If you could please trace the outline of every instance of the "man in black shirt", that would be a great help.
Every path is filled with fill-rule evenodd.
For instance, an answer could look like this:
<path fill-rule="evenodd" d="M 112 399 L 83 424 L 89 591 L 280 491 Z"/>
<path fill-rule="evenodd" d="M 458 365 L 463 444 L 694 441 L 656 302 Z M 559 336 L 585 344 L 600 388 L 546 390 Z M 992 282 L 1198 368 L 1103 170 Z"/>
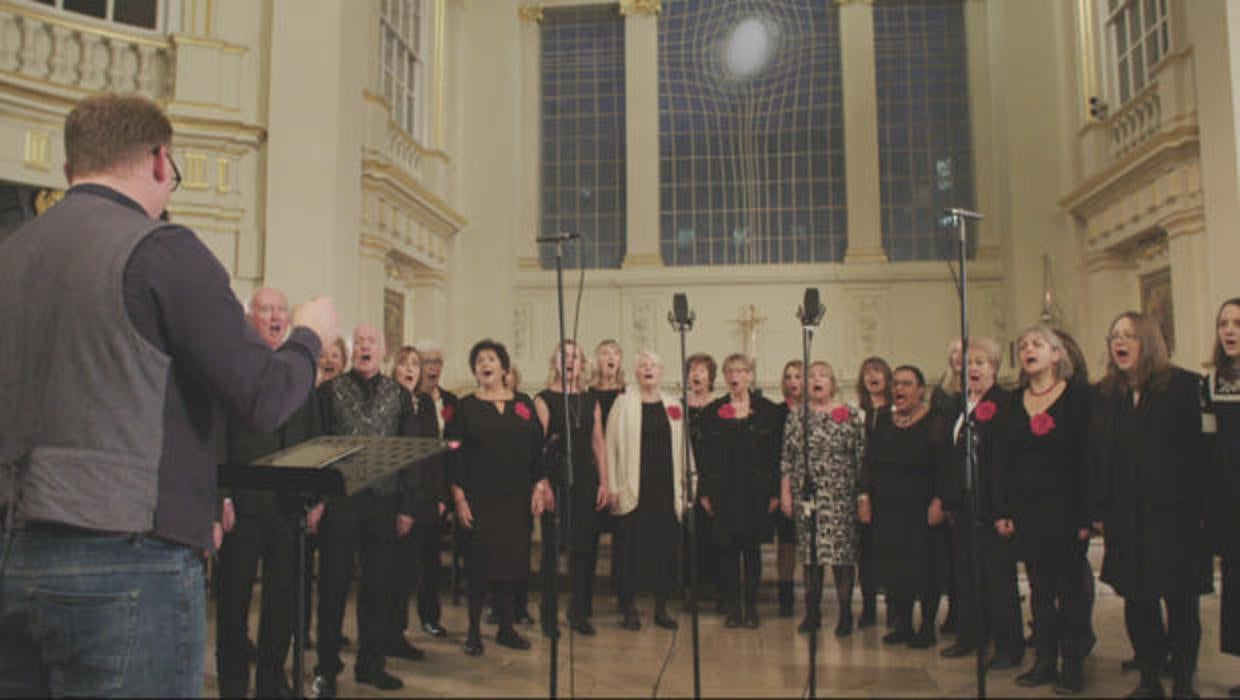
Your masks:
<path fill-rule="evenodd" d="M 0 367 L 0 515 L 0 695 L 201 696 L 205 654 L 204 555 L 211 547 L 217 500 L 213 404 L 218 403 L 258 430 L 272 430 L 284 423 L 312 391 L 316 355 L 337 335 L 338 317 L 330 300 L 318 299 L 294 310 L 291 337 L 274 352 L 246 322 L 223 266 L 190 230 L 158 220 L 180 180 L 171 152 L 172 127 L 158 105 L 138 95 L 101 94 L 82 99 L 65 122 L 66 173 L 71 186 L 63 201 L 0 242 L 0 353 L 7 359 Z"/>
<path fill-rule="evenodd" d="M 217 667 L 220 695 L 225 698 L 244 698 L 248 692 L 250 664 L 257 659 L 256 692 L 258 697 L 286 697 L 291 691 L 283 671 L 295 622 L 297 537 L 302 499 L 280 496 L 272 492 L 238 491 L 223 501 L 225 532 L 219 555 L 215 588 L 218 598 L 216 612 Z M 224 422 L 219 447 L 222 462 L 242 464 L 317 436 L 321 430 L 317 401 L 311 396 L 279 430 L 265 432 L 255 431 L 231 416 Z M 278 290 L 263 287 L 253 294 L 246 317 L 269 347 L 279 348 L 288 330 L 289 310 L 286 296 Z M 253 586 L 261 557 L 263 579 L 257 655 L 248 637 L 248 619 Z"/>
<path fill-rule="evenodd" d="M 343 667 L 338 653 L 341 630 L 356 550 L 362 569 L 357 605 L 359 646 L 354 679 L 387 691 L 401 689 L 404 683 L 384 670 L 385 656 L 395 655 L 414 660 L 422 658 L 422 652 L 399 636 L 399 621 L 393 618 L 395 596 L 393 564 L 396 536 L 410 533 L 413 523 L 413 501 L 416 496 L 416 470 L 411 470 L 400 494 L 381 494 L 366 490 L 347 497 L 331 498 L 310 513 L 309 524 L 319 530 L 320 562 L 317 649 L 319 662 L 313 687 L 318 697 L 335 697 L 337 676 Z M 355 328 L 351 371 L 319 386 L 318 396 L 325 435 L 415 436 L 416 427 L 411 394 L 397 382 L 379 371 L 386 350 L 381 333 L 372 326 L 362 325 Z"/>

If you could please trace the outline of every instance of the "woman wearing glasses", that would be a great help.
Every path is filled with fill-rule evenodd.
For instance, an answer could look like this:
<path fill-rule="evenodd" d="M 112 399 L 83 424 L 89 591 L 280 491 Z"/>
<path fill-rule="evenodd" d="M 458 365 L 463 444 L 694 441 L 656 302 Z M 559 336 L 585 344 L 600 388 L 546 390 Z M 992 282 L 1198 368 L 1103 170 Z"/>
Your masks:
<path fill-rule="evenodd" d="M 1240 496 L 1240 296 L 1224 302 L 1218 313 L 1216 323 L 1216 339 L 1213 355 L 1213 370 L 1206 380 L 1204 392 L 1209 413 L 1203 424 L 1210 447 L 1208 454 L 1212 476 L 1211 481 L 1210 522 L 1216 549 L 1222 560 L 1222 583 L 1220 631 L 1221 652 L 1240 657 L 1240 509 L 1235 508 Z M 1240 697 L 1240 685 L 1229 690 L 1230 697 Z"/>
<path fill-rule="evenodd" d="M 1100 411 L 1101 427 L 1092 478 L 1094 527 L 1104 533 L 1106 549 L 1100 578 L 1125 599 L 1125 624 L 1137 657 L 1141 678 L 1135 697 L 1162 697 L 1164 692 L 1158 673 L 1162 665 L 1160 646 L 1160 601 L 1166 605 L 1175 697 L 1195 697 L 1193 685 L 1201 633 L 1198 597 L 1212 589 L 1211 563 L 1202 529 L 1201 452 L 1201 411 L 1198 376 L 1171 365 L 1163 335 L 1156 321 L 1137 312 L 1124 312 L 1112 324 L 1107 338 L 1109 355 L 1106 374 L 1101 383 Z"/>

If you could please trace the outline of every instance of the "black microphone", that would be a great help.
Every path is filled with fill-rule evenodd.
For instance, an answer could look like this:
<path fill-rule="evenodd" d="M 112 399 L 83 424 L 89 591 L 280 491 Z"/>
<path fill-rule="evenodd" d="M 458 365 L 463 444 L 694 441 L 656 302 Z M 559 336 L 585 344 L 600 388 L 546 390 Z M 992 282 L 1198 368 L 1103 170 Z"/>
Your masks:
<path fill-rule="evenodd" d="M 574 232 L 565 232 L 543 236 L 536 237 L 536 243 L 540 244 L 549 243 L 560 243 L 581 238 L 581 234 Z"/>
<path fill-rule="evenodd" d="M 825 314 L 825 308 L 820 302 L 818 288 L 806 288 L 803 303 L 797 310 L 797 315 L 805 328 L 817 327 Z"/>
<path fill-rule="evenodd" d="M 675 293 L 673 297 L 673 309 L 668 315 L 668 319 L 670 323 L 677 327 L 683 326 L 691 328 L 696 316 L 689 308 L 687 300 L 687 295 L 684 293 Z"/>

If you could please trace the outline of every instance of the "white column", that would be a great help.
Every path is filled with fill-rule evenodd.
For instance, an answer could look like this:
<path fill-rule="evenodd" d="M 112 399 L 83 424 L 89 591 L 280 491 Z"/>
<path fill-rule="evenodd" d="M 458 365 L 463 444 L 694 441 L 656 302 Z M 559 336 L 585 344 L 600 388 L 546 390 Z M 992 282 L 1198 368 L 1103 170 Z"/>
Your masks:
<path fill-rule="evenodd" d="M 1177 216 L 1162 224 L 1168 235 L 1175 333 L 1175 349 L 1173 355 L 1177 364 L 1192 371 L 1201 371 L 1213 347 L 1214 312 L 1221 300 L 1212 299 L 1210 288 L 1209 259 L 1204 211 L 1194 210 Z"/>
<path fill-rule="evenodd" d="M 887 258 L 882 243 L 882 231 L 877 99 L 872 0 L 835 0 L 838 7 L 844 118 L 848 237 L 845 263 L 885 262 Z"/>
<path fill-rule="evenodd" d="M 519 6 L 520 30 L 521 74 L 520 122 L 523 126 L 518 135 L 520 195 L 517 202 L 518 218 L 515 246 L 519 269 L 538 270 L 538 248 L 535 238 L 545 232 L 540 231 L 541 218 L 541 27 L 543 8 L 541 4 Z"/>
<path fill-rule="evenodd" d="M 659 158 L 658 14 L 661 8 L 660 0 L 621 0 L 620 9 L 625 18 L 625 66 L 627 162 L 626 166 L 627 228 L 626 254 L 623 267 L 661 267 L 660 241 Z"/>

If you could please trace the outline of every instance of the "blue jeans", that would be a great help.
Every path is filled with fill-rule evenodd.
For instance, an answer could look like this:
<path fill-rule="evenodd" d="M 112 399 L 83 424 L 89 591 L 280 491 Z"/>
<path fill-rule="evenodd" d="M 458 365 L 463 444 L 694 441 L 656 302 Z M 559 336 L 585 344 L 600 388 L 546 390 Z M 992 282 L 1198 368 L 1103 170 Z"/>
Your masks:
<path fill-rule="evenodd" d="M 0 576 L 0 697 L 25 697 L 53 695 L 199 697 L 203 692 L 205 644 L 205 590 L 202 558 L 190 548 L 139 535 L 113 535 L 31 524 L 12 533 L 9 553 Z"/>

